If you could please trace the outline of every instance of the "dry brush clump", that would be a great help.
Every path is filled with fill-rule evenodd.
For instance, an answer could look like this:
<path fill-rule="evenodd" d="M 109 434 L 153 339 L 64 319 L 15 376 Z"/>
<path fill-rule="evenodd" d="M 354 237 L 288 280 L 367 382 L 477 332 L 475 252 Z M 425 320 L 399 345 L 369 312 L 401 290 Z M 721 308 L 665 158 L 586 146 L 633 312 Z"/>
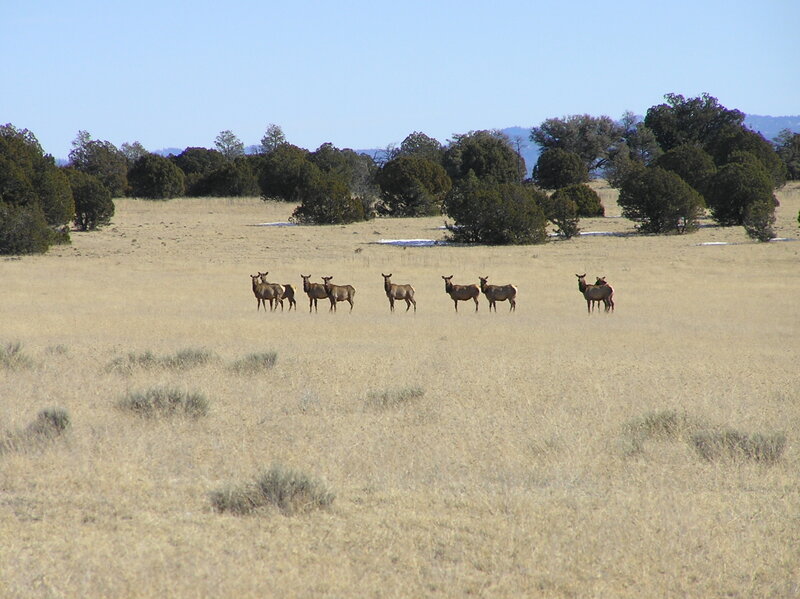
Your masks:
<path fill-rule="evenodd" d="M 367 393 L 364 404 L 368 407 L 378 409 L 391 409 L 406 405 L 410 402 L 425 395 L 424 389 L 418 386 L 409 386 L 404 388 L 379 391 L 374 391 Z"/>
<path fill-rule="evenodd" d="M 749 460 L 767 464 L 775 463 L 783 454 L 786 444 L 786 438 L 784 434 L 779 432 L 765 433 L 746 433 L 731 429 L 716 431 L 702 431 L 691 435 L 691 443 L 699 455 L 708 462 L 720 459 Z"/>
<path fill-rule="evenodd" d="M 236 374 L 247 375 L 257 374 L 266 370 L 272 369 L 275 365 L 277 361 L 277 352 L 259 352 L 249 354 L 243 358 L 237 360 L 230 364 L 229 369 Z"/>
<path fill-rule="evenodd" d="M 786 438 L 784 433 L 746 433 L 732 429 L 722 429 L 711 427 L 691 418 L 687 415 L 673 410 L 666 410 L 658 412 L 649 412 L 641 417 L 629 421 L 623 426 L 622 445 L 623 454 L 630 456 L 643 454 L 645 443 L 650 440 L 663 441 L 672 441 L 683 440 L 693 447 L 703 460 L 712 461 L 720 459 L 749 460 L 769 464 L 776 462 L 782 455 L 786 445 Z"/>
<path fill-rule="evenodd" d="M 0 346 L 0 368 L 14 370 L 32 367 L 33 361 L 22 352 L 22 344 L 19 342 L 7 342 L 4 346 Z"/>
<path fill-rule="evenodd" d="M 117 403 L 117 408 L 147 418 L 182 416 L 192 418 L 197 418 L 207 415 L 209 406 L 208 399 L 202 394 L 180 390 L 174 388 L 154 387 L 143 391 L 131 392 Z"/>
<path fill-rule="evenodd" d="M 306 474 L 276 464 L 258 476 L 254 481 L 239 485 L 227 486 L 211 493 L 210 498 L 213 506 L 219 513 L 228 512 L 237 515 L 248 515 L 262 508 L 274 506 L 287 516 L 325 508 L 333 503 L 335 496 L 322 481 L 314 479 Z"/>
<path fill-rule="evenodd" d="M 116 358 L 107 365 L 106 370 L 110 372 L 115 372 L 128 375 L 138 369 L 146 370 L 159 368 L 167 370 L 185 370 L 210 363 L 215 359 L 215 355 L 210 351 L 203 349 L 188 348 L 178 351 L 174 355 L 158 356 L 149 350 L 139 354 L 131 352 L 124 356 Z"/>
<path fill-rule="evenodd" d="M 61 437 L 71 426 L 70 416 L 66 410 L 59 408 L 49 408 L 40 412 L 35 420 L 25 428 L 19 431 L 8 433 L 0 440 L 0 454 L 10 452 L 21 452 L 44 448 L 53 441 Z"/>

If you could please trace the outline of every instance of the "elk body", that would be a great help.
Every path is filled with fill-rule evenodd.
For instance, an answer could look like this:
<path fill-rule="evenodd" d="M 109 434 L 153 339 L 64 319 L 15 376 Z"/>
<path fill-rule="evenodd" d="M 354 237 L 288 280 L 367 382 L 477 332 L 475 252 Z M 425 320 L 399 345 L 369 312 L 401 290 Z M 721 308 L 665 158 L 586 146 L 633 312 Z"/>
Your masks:
<path fill-rule="evenodd" d="M 452 281 L 453 275 L 448 276 L 442 276 L 442 278 L 445 282 L 445 291 L 453 299 L 456 313 L 457 311 L 458 301 L 467 301 L 471 299 L 475 302 L 475 311 L 478 312 L 478 298 L 480 294 L 480 291 L 477 285 L 473 284 L 467 285 L 461 285 L 453 284 Z"/>
<path fill-rule="evenodd" d="M 300 275 L 303 280 L 303 291 L 309 296 L 309 312 L 311 312 L 313 307 L 316 312 L 317 308 L 317 303 L 319 299 L 324 299 L 328 297 L 324 284 L 318 283 L 313 283 L 309 281 L 310 275 L 304 275 Z"/>
<path fill-rule="evenodd" d="M 289 304 L 289 309 L 290 312 L 293 306 L 296 312 L 296 307 L 295 292 L 294 287 L 290 284 L 285 284 L 281 286 L 284 288 L 283 298 L 288 300 Z"/>
<path fill-rule="evenodd" d="M 263 273 L 259 272 L 259 276 L 261 281 L 263 292 L 263 296 L 265 301 L 264 306 L 266 310 L 266 300 L 269 300 L 270 306 L 270 310 L 275 310 L 279 302 L 283 310 L 283 303 L 284 289 L 282 285 L 275 283 L 270 283 L 266 280 L 266 276 L 269 274 L 268 271 Z"/>
<path fill-rule="evenodd" d="M 587 302 L 587 312 L 590 314 L 596 302 L 598 306 L 601 301 L 605 304 L 605 312 L 614 311 L 613 292 L 613 288 L 603 279 L 597 279 L 602 283 L 593 285 L 585 283 L 585 278 L 586 274 L 580 275 L 576 274 L 578 281 L 578 286 L 579 290 L 583 295 Z"/>
<path fill-rule="evenodd" d="M 390 311 L 394 312 L 394 306 L 395 300 L 404 300 L 406 303 L 408 311 L 413 303 L 415 313 L 416 311 L 416 302 L 414 298 L 415 290 L 410 284 L 393 284 L 390 280 L 392 274 L 388 274 L 388 275 L 381 273 L 384 279 L 384 288 L 390 304 Z"/>
<path fill-rule="evenodd" d="M 261 281 L 261 273 L 254 275 L 250 275 L 252 282 L 252 289 L 257 301 L 257 312 L 261 307 L 263 305 L 266 312 L 266 294 L 267 296 L 266 286 Z"/>
<path fill-rule="evenodd" d="M 327 277 L 322 277 L 326 294 L 331 304 L 329 311 L 335 311 L 337 302 L 346 301 L 350 304 L 350 310 L 352 313 L 355 290 L 351 285 L 339 285 L 331 284 L 330 280 L 334 277 L 331 276 Z"/>
<path fill-rule="evenodd" d="M 497 285 L 487 284 L 488 277 L 479 277 L 481 290 L 484 294 L 489 303 L 489 312 L 493 306 L 496 313 L 496 302 L 508 300 L 510 305 L 510 311 L 515 311 L 516 304 L 515 299 L 517 292 L 517 288 L 513 285 L 509 284 L 503 285 Z"/>

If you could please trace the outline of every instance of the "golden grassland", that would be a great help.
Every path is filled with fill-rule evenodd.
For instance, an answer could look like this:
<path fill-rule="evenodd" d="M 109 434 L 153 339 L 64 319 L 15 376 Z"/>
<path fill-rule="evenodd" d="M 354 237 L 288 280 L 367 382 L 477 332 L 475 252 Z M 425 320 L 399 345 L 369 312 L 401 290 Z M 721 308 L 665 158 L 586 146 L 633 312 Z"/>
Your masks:
<path fill-rule="evenodd" d="M 18 342 L 23 361 L 0 365 L 0 435 L 19 435 L 46 407 L 66 409 L 73 425 L 57 439 L 0 453 L 0 597 L 800 597 L 800 242 L 752 243 L 740 228 L 707 227 L 686 236 L 591 236 L 524 247 L 399 247 L 375 244 L 380 239 L 445 238 L 442 219 L 388 219 L 335 227 L 277 227 L 258 224 L 287 220 L 293 207 L 252 199 L 118 200 L 112 225 L 97 232 L 72 234 L 72 243 L 39 256 L 0 259 L 0 347 Z M 272 465 L 281 465 L 323 482 L 336 498 L 328 508 L 289 515 L 269 506 L 245 517 L 216 511 L 209 497 L 221 488 L 244 484 Z M 724 429 L 786 437 L 784 453 L 774 464 L 736 456 L 704 461 L 691 444 L 691 431 Z M 209 401 L 206 416 L 142 418 L 115 407 L 128 394 L 164 386 L 202 395 Z M 461 303 L 456 314 L 440 276 L 454 274 L 454 282 L 514 283 L 519 289 L 516 313 L 500 303 L 496 314 Z M 299 274 L 356 287 L 355 309 L 309 313 Z M 258 312 L 248 276 L 260 270 L 298 289 L 298 311 Z M 588 315 L 574 275 L 606 276 L 615 289 L 616 313 Z M 211 360 L 189 368 L 162 366 L 110 369 L 131 355 L 174 356 L 186 349 L 205 351 Z M 416 287 L 418 311 L 389 313 L 381 272 Z M 800 189 L 795 183 L 779 191 L 777 235 L 796 238 Z M 230 364 L 260 351 L 277 353 L 276 366 L 251 373 L 232 370 Z M 620 217 L 582 220 L 583 231 L 632 233 L 632 223 Z M 677 415 L 680 430 L 635 436 L 644 421 Z M 610 216 L 619 216 L 613 191 L 596 183 Z M 409 400 L 377 402 L 374 397 L 400 397 L 411 388 Z"/>

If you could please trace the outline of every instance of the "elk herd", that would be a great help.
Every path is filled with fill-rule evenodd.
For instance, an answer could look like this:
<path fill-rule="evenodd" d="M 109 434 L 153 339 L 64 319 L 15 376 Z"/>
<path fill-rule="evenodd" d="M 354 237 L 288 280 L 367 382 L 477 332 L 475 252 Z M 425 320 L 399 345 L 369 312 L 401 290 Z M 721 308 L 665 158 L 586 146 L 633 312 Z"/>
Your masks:
<path fill-rule="evenodd" d="M 456 284 L 452 282 L 453 275 L 440 277 L 444 280 L 446 294 L 453 300 L 455 312 L 458 312 L 458 301 L 474 301 L 476 313 L 479 306 L 479 297 L 482 292 L 489 304 L 489 310 L 497 311 L 496 302 L 509 301 L 509 311 L 513 312 L 516 308 L 517 287 L 511 284 L 498 285 L 488 284 L 488 277 L 479 277 L 479 284 Z M 351 285 L 341 285 L 330 283 L 334 276 L 322 276 L 322 283 L 310 281 L 311 275 L 300 274 L 303 284 L 303 291 L 309 297 L 309 312 L 317 310 L 317 301 L 327 299 L 330 303 L 329 311 L 336 311 L 338 302 L 348 302 L 352 313 L 356 289 Z M 278 305 L 284 310 L 284 300 L 288 301 L 288 309 L 296 308 L 295 291 L 291 284 L 269 283 L 266 278 L 269 272 L 259 273 L 251 276 L 252 290 L 257 300 L 257 311 L 263 306 L 265 312 L 269 301 L 270 311 L 276 310 Z M 614 311 L 613 289 L 604 277 L 598 277 L 594 284 L 586 284 L 586 274 L 576 276 L 578 280 L 578 288 L 587 303 L 587 311 L 590 315 L 596 306 L 599 313 L 601 301 L 606 313 Z M 381 274 L 384 281 L 384 290 L 389 302 L 390 312 L 394 311 L 396 301 L 405 301 L 407 313 L 412 307 L 416 313 L 415 289 L 411 284 L 396 284 L 391 282 L 392 274 Z"/>

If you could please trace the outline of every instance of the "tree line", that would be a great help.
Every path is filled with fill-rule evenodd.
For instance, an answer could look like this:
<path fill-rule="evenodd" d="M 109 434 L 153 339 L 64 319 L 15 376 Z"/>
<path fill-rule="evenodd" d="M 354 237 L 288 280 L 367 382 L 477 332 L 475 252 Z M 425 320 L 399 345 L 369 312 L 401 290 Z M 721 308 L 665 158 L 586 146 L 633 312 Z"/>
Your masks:
<path fill-rule="evenodd" d="M 326 143 L 311 151 L 289 143 L 279 125 L 269 125 L 255 154 L 246 154 L 244 144 L 230 131 L 221 131 L 212 148 L 192 147 L 167 157 L 148 152 L 139 142 L 123 143 L 120 149 L 81 130 L 72 144 L 67 166 L 60 167 L 44 152 L 32 132 L 9 125 L 0 126 L 0 253 L 19 254 L 46 251 L 51 243 L 68 242 L 70 225 L 89 231 L 109 223 L 114 213 L 113 198 L 128 196 L 158 200 L 184 196 L 252 196 L 297 204 L 291 219 L 304 224 L 341 224 L 378 217 L 446 215 L 450 237 L 460 243 L 525 244 L 546 242 L 548 222 L 563 239 L 579 233 L 579 218 L 605 214 L 598 194 L 586 184 L 594 177 L 604 177 L 618 192 L 623 213 L 645 234 L 686 233 L 695 230 L 706 211 L 722 226 L 742 225 L 751 237 L 765 241 L 774 236 L 775 191 L 789 179 L 800 179 L 800 135 L 785 130 L 772 143 L 745 126 L 743 112 L 726 108 L 707 93 L 693 99 L 667 93 L 664 103 L 649 108 L 643 119 L 626 112 L 618 122 L 607 116 L 576 115 L 546 120 L 530 131 L 530 139 L 543 149 L 529 179 L 523 157 L 503 132 L 482 130 L 455 135 L 445 145 L 421 132 L 413 132 L 400 143 L 370 156 Z"/>

